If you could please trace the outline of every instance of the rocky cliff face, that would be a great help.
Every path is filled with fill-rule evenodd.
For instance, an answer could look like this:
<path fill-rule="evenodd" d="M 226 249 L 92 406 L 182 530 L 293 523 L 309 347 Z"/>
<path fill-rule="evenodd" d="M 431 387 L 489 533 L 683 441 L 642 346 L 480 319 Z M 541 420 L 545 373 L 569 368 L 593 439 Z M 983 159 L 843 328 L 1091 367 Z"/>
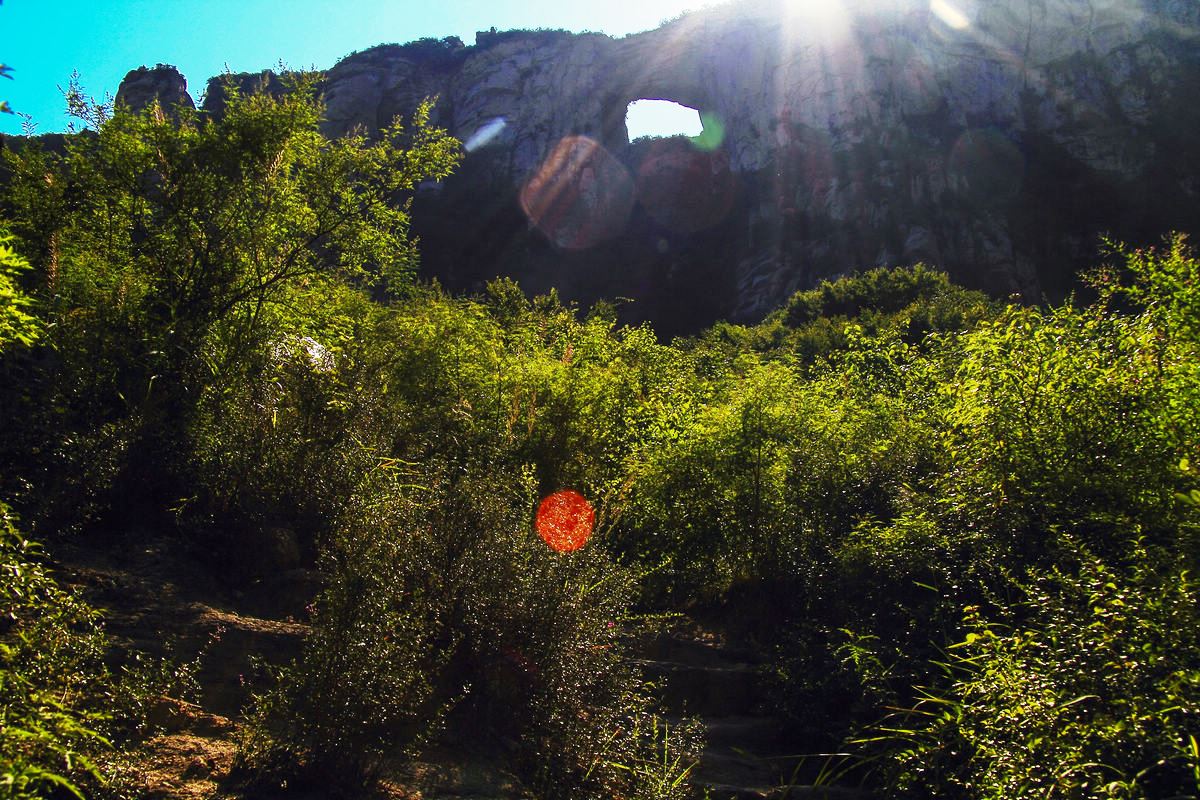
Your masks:
<path fill-rule="evenodd" d="M 415 206 L 426 271 L 456 289 L 473 289 L 498 274 L 514 275 L 532 292 L 555 286 L 568 298 L 633 297 L 629 319 L 654 318 L 666 333 L 694 328 L 720 316 L 754 321 L 794 291 L 833 275 L 879 264 L 932 263 L 969 285 L 1035 300 L 1064 293 L 1076 269 L 1094 262 L 1101 233 L 1135 242 L 1152 242 L 1170 229 L 1196 229 L 1200 212 L 1200 6 L 1192 0 L 847 0 L 823 3 L 747 0 L 678 19 L 656 30 L 620 39 L 553 32 L 481 34 L 473 48 L 452 40 L 381 46 L 348 57 L 326 72 L 327 132 L 336 136 L 360 125 L 373 132 L 426 97 L 437 96 L 436 120 L 464 141 L 469 151 L 459 175 L 419 196 Z M 707 125 L 701 138 L 629 142 L 624 119 L 629 102 L 667 98 L 701 110 Z"/>
<path fill-rule="evenodd" d="M 158 64 L 154 69 L 142 66 L 127 73 L 117 92 L 116 102 L 134 108 L 146 108 L 156 101 L 166 111 L 181 105 L 190 109 L 195 109 L 193 100 L 188 93 L 186 80 L 175 68 L 168 65 Z"/>

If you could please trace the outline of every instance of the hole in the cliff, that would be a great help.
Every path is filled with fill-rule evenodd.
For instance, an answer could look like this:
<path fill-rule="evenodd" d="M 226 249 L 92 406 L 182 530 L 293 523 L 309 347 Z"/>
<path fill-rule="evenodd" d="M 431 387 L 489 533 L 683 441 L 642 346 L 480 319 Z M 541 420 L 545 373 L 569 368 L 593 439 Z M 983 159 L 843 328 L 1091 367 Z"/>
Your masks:
<path fill-rule="evenodd" d="M 639 99 L 628 104 L 626 116 L 626 124 L 630 141 L 642 138 L 655 138 L 681 135 L 691 137 L 699 136 L 704 129 L 699 110 L 667 100 Z"/>

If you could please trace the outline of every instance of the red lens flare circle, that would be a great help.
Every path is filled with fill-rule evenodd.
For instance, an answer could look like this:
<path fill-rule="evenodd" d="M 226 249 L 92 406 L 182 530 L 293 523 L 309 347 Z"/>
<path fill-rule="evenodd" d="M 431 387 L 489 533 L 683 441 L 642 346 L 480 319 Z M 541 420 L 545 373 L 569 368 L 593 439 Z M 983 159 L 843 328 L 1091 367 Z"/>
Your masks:
<path fill-rule="evenodd" d="M 535 523 L 537 533 L 551 548 L 560 553 L 574 552 L 584 546 L 592 534 L 595 518 L 595 513 L 592 507 L 584 497 L 576 491 L 567 489 L 556 492 L 543 499 L 538 508 Z"/>

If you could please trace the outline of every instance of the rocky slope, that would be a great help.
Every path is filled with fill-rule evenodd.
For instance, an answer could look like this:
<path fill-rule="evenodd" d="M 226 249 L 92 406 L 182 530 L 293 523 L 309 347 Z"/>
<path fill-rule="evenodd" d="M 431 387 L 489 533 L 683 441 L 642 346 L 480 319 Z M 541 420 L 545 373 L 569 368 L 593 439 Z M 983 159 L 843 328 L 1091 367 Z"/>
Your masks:
<path fill-rule="evenodd" d="M 836 4 L 746 0 L 680 18 L 653 31 L 622 38 L 546 31 L 479 34 L 472 48 L 453 39 L 376 47 L 345 58 L 324 75 L 330 135 L 362 126 L 373 133 L 425 97 L 437 96 L 436 120 L 466 142 L 469 152 L 459 175 L 421 194 L 415 206 L 427 272 L 455 289 L 475 289 L 497 274 L 513 275 L 531 292 L 555 286 L 568 298 L 633 297 L 629 319 L 652 318 L 668 333 L 695 328 L 720 316 L 754 321 L 794 291 L 828 276 L 878 264 L 933 263 L 971 286 L 1036 300 L 1066 292 L 1077 269 L 1094 262 L 1102 232 L 1133 242 L 1153 242 L 1167 230 L 1196 228 L 1200 207 L 1200 6 L 1190 0 L 845 0 Z M 698 142 L 677 139 L 629 143 L 624 119 L 628 103 L 641 98 L 673 100 L 701 110 L 707 129 Z M 139 104 L 158 93 L 178 99 L 177 84 L 148 70 L 131 72 L 121 95 Z M 219 107 L 220 85 L 210 83 L 205 107 Z"/>

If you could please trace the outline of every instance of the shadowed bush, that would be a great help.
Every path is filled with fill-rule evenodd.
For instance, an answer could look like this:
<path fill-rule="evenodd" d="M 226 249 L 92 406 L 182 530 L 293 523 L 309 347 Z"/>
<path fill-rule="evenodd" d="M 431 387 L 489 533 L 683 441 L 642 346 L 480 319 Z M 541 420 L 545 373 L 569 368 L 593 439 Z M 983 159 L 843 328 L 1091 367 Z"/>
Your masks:
<path fill-rule="evenodd" d="M 594 545 L 572 554 L 553 553 L 530 529 L 535 492 L 531 471 L 521 479 L 471 471 L 464 475 L 425 472 L 423 485 L 407 489 L 383 477 L 346 507 L 322 563 L 331 585 L 316 601 L 313 632 L 302 661 L 284 675 L 279 689 L 262 702 L 257 730 L 245 750 L 245 759 L 266 781 L 288 773 L 349 788 L 376 780 L 390 761 L 440 736 L 451 742 L 471 741 L 484 753 L 504 753 L 523 780 L 542 797 L 684 797 L 686 772 L 696 755 L 696 728 L 687 725 L 671 732 L 653 715 L 651 699 L 624 655 L 622 641 L 635 588 L 632 574 L 614 566 Z"/>

